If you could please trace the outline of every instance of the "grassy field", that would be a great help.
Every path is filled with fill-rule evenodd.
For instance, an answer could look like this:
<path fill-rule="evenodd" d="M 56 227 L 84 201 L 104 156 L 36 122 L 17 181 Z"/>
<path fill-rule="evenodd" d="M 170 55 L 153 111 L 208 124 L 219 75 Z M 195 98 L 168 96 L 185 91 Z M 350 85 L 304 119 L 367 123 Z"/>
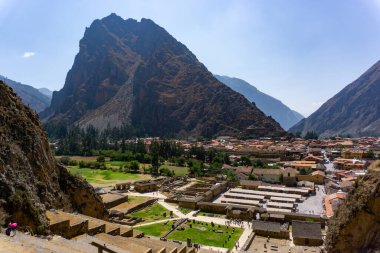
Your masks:
<path fill-rule="evenodd" d="M 68 170 L 73 174 L 78 175 L 82 177 L 88 181 L 89 183 L 98 184 L 103 184 L 114 183 L 122 181 L 132 181 L 136 180 L 149 179 L 151 175 L 135 174 L 127 173 L 109 170 L 101 170 L 86 168 L 79 168 L 79 166 L 68 166 Z"/>
<path fill-rule="evenodd" d="M 165 222 L 155 224 L 146 226 L 142 226 L 137 228 L 139 231 L 143 232 L 147 235 L 158 237 L 162 237 L 165 233 L 169 231 L 174 223 L 174 221 L 169 221 L 165 226 Z"/>
<path fill-rule="evenodd" d="M 169 216 L 170 212 L 165 208 L 159 204 L 157 202 L 150 207 L 145 208 L 142 210 L 132 213 L 128 214 L 133 217 L 137 217 L 141 218 L 146 222 L 151 222 L 159 220 L 162 220 L 170 218 Z M 166 212 L 166 216 L 162 215 Z"/>
<path fill-rule="evenodd" d="M 197 214 L 200 216 L 215 217 L 224 217 L 224 215 L 220 214 L 206 212 L 202 212 L 202 211 Z"/>
<path fill-rule="evenodd" d="M 229 248 L 229 249 L 233 248 L 235 243 L 240 237 L 243 231 L 243 230 L 239 228 L 235 228 L 235 232 L 231 227 L 227 229 L 227 226 L 221 226 L 215 225 L 214 227 L 215 233 L 210 223 L 203 223 L 203 225 L 196 222 L 195 224 L 191 223 L 184 224 L 185 230 L 182 231 L 177 229 L 166 238 L 176 240 L 185 241 L 189 238 L 191 238 L 192 242 L 211 246 Z M 228 239 L 229 234 L 232 236 Z M 192 224 L 192 228 L 190 228 L 190 224 Z"/>
<path fill-rule="evenodd" d="M 186 242 L 187 238 L 191 238 L 192 242 L 211 246 L 228 248 L 231 249 L 242 234 L 243 230 L 239 228 L 232 229 L 225 226 L 219 225 L 221 226 L 215 225 L 214 227 L 209 223 L 196 222 L 194 223 L 190 222 L 181 226 L 185 228 L 184 230 L 176 230 L 168 235 L 167 239 L 183 241 Z M 166 226 L 164 223 L 159 223 L 151 225 L 138 227 L 138 229 L 148 235 L 159 237 L 163 236 L 166 232 L 170 230 L 173 222 L 169 222 Z M 229 234 L 232 236 L 228 239 Z"/>
<path fill-rule="evenodd" d="M 105 163 L 107 167 L 110 167 L 119 168 L 120 166 L 124 166 L 130 163 L 123 161 L 110 161 Z"/>
<path fill-rule="evenodd" d="M 191 212 L 192 211 L 194 210 L 186 208 L 180 207 L 177 209 L 184 214 L 187 214 Z"/>
<path fill-rule="evenodd" d="M 160 168 L 166 167 L 167 168 L 174 171 L 176 176 L 184 176 L 188 174 L 189 172 L 189 168 L 187 167 L 174 166 L 168 165 L 161 165 Z"/>

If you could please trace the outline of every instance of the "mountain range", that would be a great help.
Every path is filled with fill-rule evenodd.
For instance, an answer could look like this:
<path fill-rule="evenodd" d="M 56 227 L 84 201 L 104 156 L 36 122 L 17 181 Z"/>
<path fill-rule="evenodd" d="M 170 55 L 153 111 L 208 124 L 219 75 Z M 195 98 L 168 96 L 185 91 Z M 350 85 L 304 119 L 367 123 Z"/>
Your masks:
<path fill-rule="evenodd" d="M 257 88 L 245 81 L 241 79 L 232 77 L 216 75 L 215 76 L 217 79 L 225 84 L 235 91 L 245 96 L 250 102 L 254 102 L 258 108 L 264 112 L 268 116 L 272 117 L 286 130 L 293 126 L 297 123 L 304 118 L 301 114 L 291 109 L 279 100 L 258 90 Z"/>
<path fill-rule="evenodd" d="M 114 127 L 130 126 L 142 134 L 153 136 L 212 136 L 217 135 L 279 136 L 286 133 L 277 122 L 266 115 L 244 97 L 216 79 L 186 46 L 179 42 L 166 31 L 149 19 L 143 19 L 139 22 L 132 19 L 124 20 L 114 13 L 100 20 L 95 20 L 85 32 L 84 36 L 80 41 L 80 49 L 66 78 L 64 86 L 60 91 L 53 93 L 51 106 L 40 114 L 45 122 L 52 124 L 74 124 L 83 127 L 91 125 L 102 131 L 109 126 Z"/>
<path fill-rule="evenodd" d="M 326 102 L 315 112 L 305 119 L 304 119 L 290 129 L 289 132 L 300 132 L 304 134 L 312 131 L 317 133 L 322 137 L 341 135 L 362 136 L 380 136 L 380 60 L 355 81 L 348 85 L 333 97 Z"/>
<path fill-rule="evenodd" d="M 39 90 L 29 85 L 28 85 L 17 82 L 10 79 L 1 75 L 0 76 L 0 80 L 1 80 L 11 87 L 14 91 L 21 99 L 23 103 L 27 105 L 35 111 L 39 113 L 40 112 L 47 108 L 50 104 L 51 98 L 52 97 L 45 93 L 50 90 L 43 88 Z M 43 91 L 45 92 L 41 92 L 41 90 Z"/>

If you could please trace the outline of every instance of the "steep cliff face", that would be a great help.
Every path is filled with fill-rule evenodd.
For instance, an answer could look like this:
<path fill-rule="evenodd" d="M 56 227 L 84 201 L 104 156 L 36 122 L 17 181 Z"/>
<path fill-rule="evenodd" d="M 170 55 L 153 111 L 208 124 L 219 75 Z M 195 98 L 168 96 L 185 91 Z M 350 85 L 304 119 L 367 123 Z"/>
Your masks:
<path fill-rule="evenodd" d="M 36 231 L 44 232 L 48 225 L 45 213 L 45 209 L 56 208 L 62 208 L 71 211 L 75 210 L 92 216 L 101 218 L 107 216 L 107 212 L 99 197 L 95 193 L 91 186 L 83 180 L 72 175 L 63 167 L 58 165 L 51 154 L 46 136 L 41 127 L 38 116 L 30 109 L 22 103 L 10 87 L 0 81 L 0 208 L 17 221 L 23 226 L 29 226 Z"/>
<path fill-rule="evenodd" d="M 307 118 L 301 121 L 288 130 L 292 132 L 300 132 L 305 133 L 309 131 L 313 131 L 323 136 L 332 136 L 342 134 L 349 134 L 353 136 L 367 136 L 369 135 L 380 136 L 380 61 L 375 64 L 355 81 L 347 86 L 337 94 L 325 103 L 315 112 Z"/>
<path fill-rule="evenodd" d="M 346 202 L 339 207 L 334 217 L 328 222 L 328 231 L 326 237 L 326 246 L 327 252 L 336 253 L 353 252 L 380 252 L 380 172 L 371 172 L 359 181 L 358 185 L 352 194 L 348 198 Z"/>
<path fill-rule="evenodd" d="M 139 22 L 132 19 L 125 20 L 114 14 L 94 22 L 86 31 L 80 43 L 80 50 L 75 59 L 73 66 L 67 75 L 63 89 L 54 93 L 51 106 L 41 114 L 45 121 L 53 123 L 63 122 L 84 127 L 90 124 L 101 130 L 108 126 L 117 127 L 128 124 L 138 130 L 141 134 L 165 136 L 182 134 L 210 136 L 220 134 L 238 135 L 244 133 L 259 136 L 277 136 L 285 133 L 278 123 L 263 113 L 253 104 L 214 78 L 204 65 L 183 45 L 162 28 L 149 19 L 143 19 Z"/>

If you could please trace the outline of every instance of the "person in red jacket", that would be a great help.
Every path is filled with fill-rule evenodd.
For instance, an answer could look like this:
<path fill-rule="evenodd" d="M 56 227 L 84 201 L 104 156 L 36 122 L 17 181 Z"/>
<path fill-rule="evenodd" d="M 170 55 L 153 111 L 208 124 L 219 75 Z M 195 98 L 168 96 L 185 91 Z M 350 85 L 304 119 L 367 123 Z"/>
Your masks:
<path fill-rule="evenodd" d="M 6 234 L 9 236 L 14 237 L 16 234 L 17 229 L 18 225 L 14 220 L 10 220 L 12 221 L 8 224 L 8 227 L 6 231 Z"/>

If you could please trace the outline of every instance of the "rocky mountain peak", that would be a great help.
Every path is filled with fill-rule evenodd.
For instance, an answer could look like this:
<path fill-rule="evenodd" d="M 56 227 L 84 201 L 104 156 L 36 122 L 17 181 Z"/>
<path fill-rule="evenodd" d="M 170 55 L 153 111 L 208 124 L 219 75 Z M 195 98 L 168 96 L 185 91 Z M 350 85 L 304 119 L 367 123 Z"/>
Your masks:
<path fill-rule="evenodd" d="M 86 31 L 80 42 L 80 50 L 75 58 L 73 66 L 67 75 L 63 89 L 53 95 L 51 106 L 41 114 L 45 121 L 52 123 L 76 124 L 82 127 L 92 125 L 102 131 L 106 126 L 117 127 L 129 125 L 142 134 L 151 135 L 207 135 L 229 134 L 234 135 L 248 134 L 256 136 L 275 136 L 284 134 L 283 129 L 272 119 L 268 117 L 242 96 L 218 81 L 184 44 L 179 42 L 166 31 L 149 19 L 143 19 L 139 22 L 132 19 L 125 20 L 112 13 L 109 17 L 94 21 Z"/>

